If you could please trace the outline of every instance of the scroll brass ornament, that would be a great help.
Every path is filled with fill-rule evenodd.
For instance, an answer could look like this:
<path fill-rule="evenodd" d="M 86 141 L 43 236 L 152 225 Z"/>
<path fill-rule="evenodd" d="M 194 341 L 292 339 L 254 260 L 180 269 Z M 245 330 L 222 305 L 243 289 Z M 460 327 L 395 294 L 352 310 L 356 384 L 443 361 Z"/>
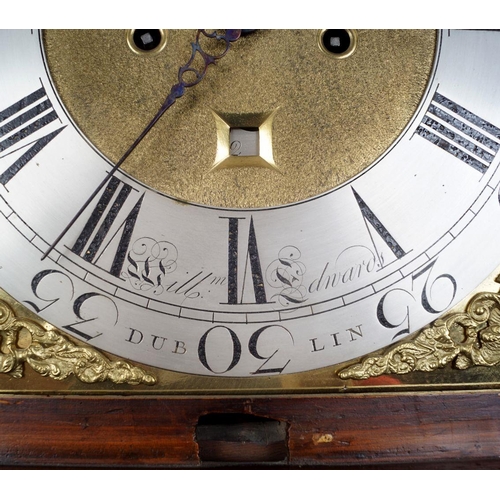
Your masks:
<path fill-rule="evenodd" d="M 44 326 L 40 323 L 24 317 L 17 317 L 13 309 L 4 301 L 0 299 L 0 373 L 7 373 L 16 378 L 23 378 L 25 362 L 37 373 L 58 380 L 62 380 L 73 375 L 83 382 L 88 383 L 103 382 L 107 380 L 117 384 L 126 383 L 132 385 L 143 384 L 152 385 L 156 383 L 156 379 L 139 368 L 122 361 L 111 361 L 94 349 L 87 346 L 81 347 L 68 340 L 59 330 L 50 326 Z"/>
<path fill-rule="evenodd" d="M 412 372 L 431 372 L 450 363 L 457 369 L 464 370 L 474 366 L 491 367 L 500 363 L 500 293 L 482 292 L 473 297 L 464 312 L 453 313 L 437 320 L 430 326 L 420 331 L 412 341 L 402 343 L 392 347 L 383 355 L 369 357 L 340 371 L 338 375 L 342 379 L 366 379 L 385 374 L 404 374 Z"/>

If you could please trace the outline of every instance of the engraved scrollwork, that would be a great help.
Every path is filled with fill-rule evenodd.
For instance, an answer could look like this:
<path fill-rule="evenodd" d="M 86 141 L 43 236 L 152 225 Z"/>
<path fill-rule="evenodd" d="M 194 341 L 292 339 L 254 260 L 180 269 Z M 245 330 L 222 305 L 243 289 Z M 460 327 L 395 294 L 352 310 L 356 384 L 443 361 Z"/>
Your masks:
<path fill-rule="evenodd" d="M 306 293 L 306 289 L 303 285 L 303 278 L 306 271 L 305 265 L 300 261 L 301 253 L 295 246 L 287 246 L 279 251 L 278 258 L 269 265 L 266 271 L 266 281 L 271 287 L 281 289 L 277 293 L 273 295 L 273 299 L 277 300 L 281 306 L 288 307 L 286 306 L 301 304 L 307 300 Z"/>
<path fill-rule="evenodd" d="M 81 381 L 87 383 L 102 382 L 108 380 L 116 384 L 126 383 L 132 385 L 143 384 L 152 385 L 156 383 L 156 379 L 139 368 L 123 361 L 110 361 L 96 350 L 89 347 L 80 347 L 69 340 L 58 330 L 50 326 L 45 326 L 31 319 L 17 316 L 13 309 L 4 301 L 0 299 L 0 373 L 7 373 L 16 378 L 21 378 L 24 373 L 25 364 L 29 365 L 33 370 L 41 375 L 57 380 L 62 380 L 73 375 Z M 20 337 L 26 337 L 26 332 L 29 340 L 20 341 Z"/>
<path fill-rule="evenodd" d="M 178 254 L 177 249 L 172 243 L 165 241 L 158 242 L 152 238 L 144 237 L 137 240 L 132 246 L 127 255 L 128 264 L 126 268 L 122 273 L 122 277 L 128 280 L 134 289 L 142 291 L 151 291 L 157 295 L 162 294 L 165 290 L 163 285 L 166 275 L 175 271 Z"/>
<path fill-rule="evenodd" d="M 443 367 L 450 363 L 456 368 L 462 370 L 475 366 L 491 367 L 500 364 L 500 293 L 483 292 L 474 296 L 464 312 L 454 313 L 437 320 L 430 326 L 422 330 L 412 341 L 402 343 L 390 348 L 386 353 L 378 356 L 370 356 L 361 361 L 340 371 L 338 376 L 343 379 L 365 379 L 385 374 L 404 374 L 412 372 L 430 372 Z"/>

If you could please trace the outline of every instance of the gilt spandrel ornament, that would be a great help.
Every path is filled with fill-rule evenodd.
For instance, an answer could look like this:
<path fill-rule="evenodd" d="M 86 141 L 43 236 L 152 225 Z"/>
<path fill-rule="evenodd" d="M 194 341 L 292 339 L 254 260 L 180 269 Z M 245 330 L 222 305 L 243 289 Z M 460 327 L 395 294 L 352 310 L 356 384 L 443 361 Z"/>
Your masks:
<path fill-rule="evenodd" d="M 339 372 L 338 377 L 344 380 L 351 379 L 364 380 L 384 375 L 402 375 L 419 372 L 432 372 L 447 367 L 455 371 L 476 367 L 487 369 L 500 365 L 500 292 L 483 291 L 476 294 L 464 310 L 447 315 L 417 333 L 411 340 L 398 344 L 383 354 L 364 358 L 361 362 L 350 365 Z M 0 329 L 1 345 L 0 372 L 16 379 L 24 378 L 26 364 L 39 374 L 60 382 L 72 376 L 87 384 L 109 381 L 113 384 L 120 384 L 154 386 L 157 382 L 156 377 L 124 360 L 111 361 L 95 348 L 78 346 L 56 328 L 30 318 L 15 310 L 4 300 L 0 300 Z"/>
<path fill-rule="evenodd" d="M 465 370 L 472 367 L 492 367 L 500 363 L 500 293 L 480 292 L 473 297 L 464 311 L 447 315 L 422 330 L 409 342 L 400 343 L 381 355 L 367 357 L 360 362 L 341 370 L 338 375 L 342 379 L 366 379 L 383 375 L 394 374 L 401 375 L 413 372 L 432 372 L 449 365 L 458 370 Z"/>
<path fill-rule="evenodd" d="M 111 361 L 95 349 L 88 346 L 84 347 L 78 346 L 54 327 L 48 326 L 28 318 L 16 315 L 13 309 L 4 301 L 0 299 L 0 335 L 1 339 L 0 372 L 8 374 L 15 378 L 23 377 L 26 363 L 38 374 L 57 380 L 63 380 L 73 375 L 82 382 L 89 383 L 103 382 L 108 380 L 115 384 L 126 384 L 135 385 L 139 384 L 154 385 L 156 381 L 155 377 L 148 374 L 143 370 L 124 361 Z"/>

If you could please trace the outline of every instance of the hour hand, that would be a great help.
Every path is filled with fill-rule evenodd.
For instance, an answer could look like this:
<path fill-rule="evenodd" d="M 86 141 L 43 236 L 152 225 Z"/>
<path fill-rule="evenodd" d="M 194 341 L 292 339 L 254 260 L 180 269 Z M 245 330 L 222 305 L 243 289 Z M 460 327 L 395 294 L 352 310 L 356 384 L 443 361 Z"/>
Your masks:
<path fill-rule="evenodd" d="M 216 63 L 220 59 L 226 55 L 230 48 L 231 44 L 239 39 L 243 31 L 251 32 L 255 30 L 228 29 L 221 33 L 214 31 L 210 32 L 200 29 L 197 32 L 195 41 L 191 43 L 192 49 L 190 58 L 186 64 L 178 69 L 178 82 L 172 86 L 170 92 L 156 114 L 145 128 L 97 187 L 61 233 L 44 254 L 42 260 L 46 258 L 103 188 L 156 124 L 163 115 L 174 103 L 178 98 L 184 95 L 186 88 L 192 87 L 200 82 L 204 77 L 209 66 Z M 214 40 L 223 44 L 215 55 L 210 53 L 200 43 L 203 37 Z M 203 64 L 201 69 L 194 67 L 193 64 L 197 55 L 201 56 L 203 60 Z"/>

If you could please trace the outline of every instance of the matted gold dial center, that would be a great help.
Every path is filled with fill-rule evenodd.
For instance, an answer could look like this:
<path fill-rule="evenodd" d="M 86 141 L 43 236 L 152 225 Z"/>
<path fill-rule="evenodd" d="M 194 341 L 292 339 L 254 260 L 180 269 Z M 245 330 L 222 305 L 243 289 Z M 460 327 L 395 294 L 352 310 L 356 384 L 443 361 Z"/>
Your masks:
<path fill-rule="evenodd" d="M 128 173 L 155 189 L 187 201 L 221 207 L 264 207 L 296 202 L 327 191 L 350 179 L 369 165 L 393 143 L 414 114 L 425 90 L 433 66 L 436 38 L 434 30 L 357 30 L 356 50 L 347 59 L 330 58 L 318 45 L 319 30 L 259 30 L 234 44 L 227 56 L 211 69 L 203 82 L 191 89 L 169 110 L 123 166 Z M 45 49 L 51 73 L 60 96 L 76 123 L 95 146 L 115 163 L 119 159 L 155 114 L 177 78 L 177 69 L 188 61 L 195 30 L 169 30 L 166 48 L 152 57 L 144 57 L 131 51 L 127 45 L 127 30 L 102 31 L 50 30 L 44 34 Z M 272 159 L 277 168 L 253 168 L 248 155 L 242 168 L 213 168 L 220 153 L 215 112 L 220 116 L 268 115 L 275 112 L 271 133 Z"/>

